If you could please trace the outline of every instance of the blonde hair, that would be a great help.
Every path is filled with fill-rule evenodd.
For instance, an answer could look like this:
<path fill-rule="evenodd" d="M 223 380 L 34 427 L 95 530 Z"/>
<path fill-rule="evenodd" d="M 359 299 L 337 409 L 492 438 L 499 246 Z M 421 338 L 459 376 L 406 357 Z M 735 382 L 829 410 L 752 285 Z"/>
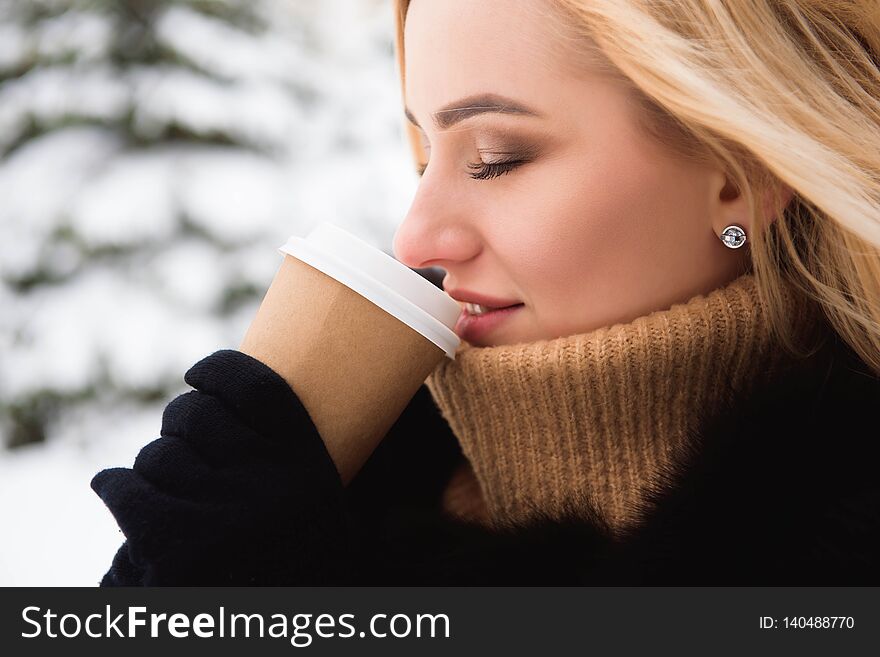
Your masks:
<path fill-rule="evenodd" d="M 541 0 L 542 18 L 550 22 L 576 61 L 599 62 L 599 70 L 624 82 L 640 105 L 643 128 L 684 157 L 719 163 L 751 208 L 750 254 L 759 294 L 769 305 L 771 326 L 786 349 L 801 356 L 803 346 L 796 342 L 791 319 L 781 316 L 783 285 L 814 302 L 833 329 L 871 369 L 880 374 L 880 11 L 875 0 L 744 0 L 730 3 L 713 0 Z M 403 35 L 409 0 L 396 0 L 396 50 L 402 90 L 405 86 Z M 422 163 L 425 156 L 416 130 L 406 122 L 405 127 L 415 161 Z M 784 185 L 795 193 L 781 215 Z M 773 203 L 765 207 L 765 194 Z"/>

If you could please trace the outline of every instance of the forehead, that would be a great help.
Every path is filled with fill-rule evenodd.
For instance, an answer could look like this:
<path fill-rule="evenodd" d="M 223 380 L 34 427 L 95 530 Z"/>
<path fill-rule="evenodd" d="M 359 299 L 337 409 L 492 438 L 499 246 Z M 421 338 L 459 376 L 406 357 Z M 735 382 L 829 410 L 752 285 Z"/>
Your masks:
<path fill-rule="evenodd" d="M 441 0 L 412 0 L 407 14 L 404 36 L 407 105 L 421 116 L 454 99 L 487 92 L 518 98 L 529 98 L 535 104 L 550 106 L 557 101 L 562 84 L 569 75 L 565 52 L 559 45 L 556 22 L 547 15 L 548 5 L 542 0 Z"/>

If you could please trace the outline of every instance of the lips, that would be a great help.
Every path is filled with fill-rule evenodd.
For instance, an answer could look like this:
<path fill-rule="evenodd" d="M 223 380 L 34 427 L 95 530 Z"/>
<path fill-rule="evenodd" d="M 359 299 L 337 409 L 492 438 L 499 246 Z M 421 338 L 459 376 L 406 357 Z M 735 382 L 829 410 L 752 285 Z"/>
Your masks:
<path fill-rule="evenodd" d="M 485 307 L 493 309 L 501 309 L 511 307 L 523 303 L 518 300 L 491 296 L 464 289 L 456 288 L 458 289 L 445 289 L 447 294 L 460 303 L 467 303 L 478 304 Z"/>
<path fill-rule="evenodd" d="M 510 306 L 490 311 L 480 315 L 473 315 L 463 309 L 457 321 L 454 331 L 459 337 L 475 346 L 486 346 L 490 344 L 489 334 L 519 311 L 526 304 L 518 303 Z"/>
<path fill-rule="evenodd" d="M 510 306 L 498 307 L 492 307 L 479 304 L 472 304 L 468 302 L 464 302 L 464 310 L 471 314 L 479 315 L 488 312 L 512 307 L 524 304 L 511 304 Z"/>

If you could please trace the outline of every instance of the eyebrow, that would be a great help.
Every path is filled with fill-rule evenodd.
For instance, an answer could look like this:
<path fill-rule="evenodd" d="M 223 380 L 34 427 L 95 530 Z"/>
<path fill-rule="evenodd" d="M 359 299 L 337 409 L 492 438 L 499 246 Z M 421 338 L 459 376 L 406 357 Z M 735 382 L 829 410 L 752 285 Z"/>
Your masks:
<path fill-rule="evenodd" d="M 473 116 L 485 113 L 505 113 L 525 116 L 544 117 L 541 113 L 514 100 L 497 94 L 488 93 L 475 95 L 457 100 L 443 107 L 432 115 L 434 126 L 441 131 L 446 130 L 464 120 Z M 405 107 L 405 115 L 409 121 L 417 127 L 421 128 L 410 109 Z"/>

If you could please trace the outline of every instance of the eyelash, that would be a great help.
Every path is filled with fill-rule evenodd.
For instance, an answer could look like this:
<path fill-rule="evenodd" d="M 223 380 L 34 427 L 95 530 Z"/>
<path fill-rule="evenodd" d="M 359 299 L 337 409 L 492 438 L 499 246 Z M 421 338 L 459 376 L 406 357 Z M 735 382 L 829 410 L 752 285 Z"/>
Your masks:
<path fill-rule="evenodd" d="M 468 164 L 468 168 L 476 172 L 471 174 L 471 178 L 481 180 L 494 178 L 508 173 L 525 162 L 522 160 L 513 160 L 504 162 L 490 163 Z M 417 168 L 418 175 L 422 176 L 426 170 L 427 164 L 423 164 Z"/>

